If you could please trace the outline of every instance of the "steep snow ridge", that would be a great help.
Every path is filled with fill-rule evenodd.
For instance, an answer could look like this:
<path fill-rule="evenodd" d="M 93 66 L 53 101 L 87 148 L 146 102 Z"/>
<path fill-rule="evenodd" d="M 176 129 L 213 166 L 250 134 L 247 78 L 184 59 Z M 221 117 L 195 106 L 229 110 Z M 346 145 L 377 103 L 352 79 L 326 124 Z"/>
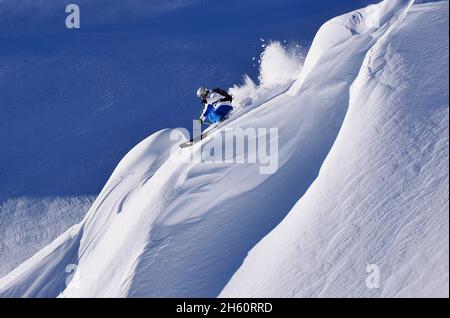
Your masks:
<path fill-rule="evenodd" d="M 154 134 L 143 141 L 130 151 L 119 164 L 83 221 L 78 225 L 71 228 L 48 246 L 3 278 L 0 287 L 0 291 L 6 286 L 12 286 L 5 295 L 9 296 L 18 295 L 26 297 L 57 297 L 66 287 L 66 282 L 73 271 L 72 265 L 76 265 L 80 257 L 96 247 L 97 240 L 109 239 L 113 230 L 118 232 L 114 234 L 133 234 L 133 232 L 123 231 L 126 227 L 125 223 L 121 223 L 124 228 L 117 230 L 117 223 L 114 227 L 115 216 L 119 216 L 127 197 L 133 190 L 139 182 L 144 182 L 151 177 L 168 155 L 169 145 L 168 129 Z M 127 244 L 124 249 L 122 244 L 113 239 L 106 244 L 122 251 L 124 256 L 136 250 L 139 246 L 137 241 L 130 239 L 133 244 Z M 97 259 L 93 268 L 101 268 L 110 264 Z M 86 228 L 93 237 L 82 236 Z M 101 257 L 106 257 L 108 251 L 104 249 Z M 116 196 L 117 200 L 107 200 L 112 196 Z M 85 241 L 85 251 L 80 248 Z M 17 284 L 15 280 L 21 280 L 22 284 Z M 98 212 L 101 206 L 103 213 Z M 126 222 L 122 218 L 120 222 Z M 121 182 L 124 178 L 126 182 Z"/>
<path fill-rule="evenodd" d="M 362 32 L 348 32 L 348 36 L 333 43 L 333 27 L 327 27 L 316 36 L 314 42 L 327 43 L 327 48 L 316 57 L 317 50 L 312 50 L 307 57 L 296 88 L 286 94 L 274 95 L 261 106 L 253 99 L 247 109 L 225 124 L 224 128 L 279 127 L 279 169 L 274 175 L 261 175 L 257 164 L 206 163 L 202 162 L 178 163 L 166 158 L 174 143 L 169 141 L 170 131 L 162 131 L 150 137 L 130 152 L 122 161 L 85 218 L 72 235 L 65 234 L 43 251 L 0 280 L 0 295 L 7 296 L 133 296 L 217 296 L 241 264 L 248 251 L 282 220 L 315 179 L 338 134 L 350 101 L 350 87 L 359 73 L 367 52 L 381 36 L 401 20 L 411 3 L 406 1 L 388 1 L 345 15 L 342 20 L 351 29 L 357 30 L 353 16 L 358 16 L 357 22 L 364 26 L 367 13 L 373 23 L 373 12 L 379 13 L 379 26 Z M 76 274 L 68 286 L 61 284 L 67 277 L 66 267 L 71 264 L 77 264 Z M 191 150 L 197 153 L 208 147 L 211 137 Z M 275 290 L 281 295 L 283 290 Z M 287 89 L 291 83 L 285 83 Z"/>
<path fill-rule="evenodd" d="M 171 18 L 166 18 L 167 10 L 196 2 L 175 0 L 129 1 L 80 0 L 76 2 L 82 9 L 82 32 L 64 28 L 65 10 L 68 1 L 52 0 L 0 0 L 0 165 L 0 278 L 82 219 L 119 161 L 138 141 L 163 127 L 190 126 L 190 117 L 198 113 L 195 90 L 200 84 L 230 85 L 233 78 L 241 73 L 242 62 L 253 50 L 248 34 L 240 37 L 239 47 L 218 47 L 223 39 L 202 41 L 203 36 L 186 30 L 184 35 L 174 35 L 167 27 L 155 28 L 159 21 L 172 28 Z M 202 14 L 216 5 L 203 3 Z M 183 10 L 177 13 L 189 19 Z M 222 63 L 212 65 L 216 59 Z M 151 13 L 158 13 L 158 19 Z"/>
<path fill-rule="evenodd" d="M 368 52 L 360 72 L 351 89 L 349 109 L 338 138 L 323 165 L 317 179 L 284 220 L 250 252 L 244 263 L 221 293 L 221 297 L 315 297 L 319 296 L 348 297 L 448 297 L 449 281 L 448 149 L 448 81 L 448 1 L 412 6 L 404 20 L 389 33 L 384 35 Z M 371 289 L 366 286 L 366 267 L 369 263 L 377 265 L 380 272 L 380 288 Z"/>
<path fill-rule="evenodd" d="M 395 0 L 391 1 L 384 1 L 378 4 L 369 6 L 360 10 L 357 10 L 349 14 L 342 15 L 334 18 L 325 23 L 319 30 L 308 53 L 302 72 L 300 73 L 297 81 L 290 90 L 290 94 L 298 94 L 306 78 L 318 63 L 329 55 L 328 52 L 332 47 L 344 43 L 348 40 L 353 41 L 355 36 L 363 35 L 377 38 L 393 25 L 403 18 L 407 11 L 414 1 L 412 0 Z"/>

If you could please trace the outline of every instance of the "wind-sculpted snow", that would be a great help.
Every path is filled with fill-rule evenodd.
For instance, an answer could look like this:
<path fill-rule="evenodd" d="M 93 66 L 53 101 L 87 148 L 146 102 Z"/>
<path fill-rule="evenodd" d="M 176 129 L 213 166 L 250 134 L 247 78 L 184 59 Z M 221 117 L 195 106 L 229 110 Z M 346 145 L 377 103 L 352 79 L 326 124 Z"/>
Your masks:
<path fill-rule="evenodd" d="M 80 224 L 71 228 L 48 246 L 3 278 L 0 287 L 3 296 L 48 297 L 55 297 L 65 290 L 72 274 L 80 272 L 75 270 L 83 254 L 87 253 L 96 246 L 96 240 L 100 240 L 110 246 L 110 251 L 116 248 L 124 248 L 120 251 L 125 255 L 136 250 L 137 241 L 131 239 L 133 244 L 125 246 L 116 241 L 120 234 L 129 235 L 140 234 L 124 230 L 128 228 L 124 222 L 117 224 L 117 220 L 114 216 L 120 217 L 123 205 L 129 193 L 140 183 L 144 183 L 150 179 L 168 155 L 168 130 L 164 130 L 154 134 L 143 141 L 128 153 L 117 167 L 102 191 L 97 198 L 86 217 Z M 114 262 L 104 260 L 114 258 L 111 254 L 107 257 L 108 250 L 103 247 L 100 258 L 93 268 L 101 269 L 103 265 L 113 268 Z M 72 284 L 78 286 L 78 275 Z M 14 280 L 21 280 L 22 284 L 16 284 Z M 85 235 L 87 231 L 92 235 L 90 238 Z M 110 239 L 109 235 L 115 237 L 117 239 Z M 114 223 L 121 228 L 115 228 Z"/>
<path fill-rule="evenodd" d="M 448 199 L 443 192 L 441 180 L 448 181 L 448 173 L 441 160 L 447 155 L 442 149 L 449 139 L 436 138 L 446 131 L 441 124 L 449 118 L 442 89 L 446 79 L 425 95 L 414 87 L 419 69 L 431 77 L 429 85 L 436 84 L 432 74 L 445 71 L 445 63 L 429 67 L 424 63 L 411 70 L 411 60 L 406 61 L 389 49 L 388 38 L 394 34 L 401 43 L 413 41 L 414 36 L 405 30 L 424 23 L 417 15 L 427 18 L 431 13 L 445 11 L 445 5 L 427 5 L 410 7 L 411 1 L 387 1 L 339 17 L 322 26 L 302 67 L 297 62 L 299 74 L 287 74 L 283 80 L 267 78 L 267 72 L 258 85 L 247 79 L 243 86 L 234 88 L 238 103 L 236 111 L 212 136 L 190 148 L 181 149 L 170 137 L 173 131 L 164 129 L 141 142 L 120 163 L 83 221 L 1 280 L 0 295 L 7 296 L 123 297 L 127 296 L 186 297 L 217 296 L 227 286 L 221 295 L 251 296 L 258 293 L 274 296 L 290 296 L 345 295 L 354 290 L 356 295 L 371 296 L 343 284 L 339 279 L 341 273 L 349 280 L 349 272 L 359 279 L 357 267 L 366 262 L 384 262 L 378 256 L 393 253 L 398 266 L 410 280 L 408 284 L 397 285 L 394 276 L 387 276 L 393 287 L 385 290 L 386 295 L 414 294 L 415 288 L 402 290 L 402 286 L 415 286 L 419 284 L 412 274 L 425 264 L 397 255 L 413 251 L 416 258 L 421 258 L 420 251 L 445 247 L 431 245 L 440 235 L 448 247 L 448 219 L 441 212 Z M 177 155 L 202 153 L 223 130 L 232 129 L 278 128 L 278 169 L 272 174 L 261 174 L 258 164 L 248 163 L 176 161 Z M 426 211 L 430 200 L 437 203 L 429 223 L 414 211 Z M 298 233 L 305 236 L 307 253 L 297 254 Z M 425 159 L 437 160 L 428 166 L 423 162 L 415 166 L 416 154 L 426 151 Z M 438 266 L 441 275 L 444 264 L 440 255 L 425 266 Z M 424 101 L 427 96 L 435 96 L 428 118 Z M 417 249 L 407 249 L 413 238 L 425 237 L 425 243 L 416 243 Z M 382 76 L 384 69 L 395 74 L 394 65 L 399 68 L 402 76 Z M 429 30 L 424 27 L 418 31 L 420 40 L 426 41 Z M 420 181 L 438 186 L 438 191 L 420 187 Z M 436 229 L 437 224 L 447 227 L 447 232 L 440 229 L 431 237 L 427 230 Z M 416 197 L 413 192 L 401 194 L 410 188 L 427 190 Z M 291 65 L 289 61 L 267 61 L 266 65 Z M 416 134 L 419 149 L 408 139 L 412 130 Z M 439 53 L 448 59 L 448 52 L 433 41 Z M 413 114 L 411 123 L 403 126 L 403 115 Z M 431 53 L 425 48 L 417 48 L 414 52 L 421 56 Z M 387 178 L 397 192 L 387 187 L 379 188 Z M 436 18 L 438 22 L 431 24 L 441 32 L 442 19 Z M 425 130 L 432 121 L 438 127 L 431 131 Z M 263 87 L 272 80 L 275 88 Z M 250 250 L 250 256 L 240 269 L 241 264 Z M 287 277 L 277 277 L 277 271 L 285 273 Z M 395 213 L 394 218 L 388 212 L 390 206 Z M 307 271 L 304 266 L 311 266 L 315 271 Z M 411 198 L 416 205 L 405 204 Z M 408 141 L 411 148 L 401 148 Z M 374 248 L 366 251 L 364 243 Z M 405 94 L 414 92 L 411 96 L 404 100 Z M 306 273 L 296 277 L 291 273 Z M 423 172 L 423 179 L 415 177 Z"/>
<path fill-rule="evenodd" d="M 318 297 L 448 297 L 449 283 L 449 270 L 448 139 L 448 2 L 414 5 L 401 23 L 377 41 L 367 53 L 359 74 L 351 88 L 349 109 L 338 138 L 322 167 L 319 176 L 282 223 L 255 247 L 221 294 L 222 297 Z M 375 286 L 366 281 L 374 269 L 380 275 Z"/>
<path fill-rule="evenodd" d="M 67 29 L 65 23 L 67 15 L 66 6 L 72 1 L 50 0 L 0 0 L 0 278 L 82 219 L 119 161 L 131 147 L 150 134 L 168 127 L 191 127 L 191 118 L 198 115 L 201 106 L 194 93 L 200 85 L 230 87 L 244 72 L 257 79 L 257 67 L 252 67 L 250 61 L 255 52 L 255 43 L 260 36 L 308 42 L 323 19 L 359 5 L 354 2 L 338 3 L 334 0 L 310 1 L 306 4 L 288 0 L 241 1 L 153 0 L 110 1 L 102 0 L 82 0 L 74 2 L 80 7 L 81 29 Z M 279 89 L 264 89 L 259 85 L 252 96 L 246 95 L 248 107 L 236 109 L 237 117 L 280 93 Z M 296 78 L 297 63 L 291 63 L 292 59 L 281 58 L 272 64 L 282 77 Z M 216 21 L 229 21 L 229 7 L 235 8 L 233 23 L 223 24 Z M 282 22 L 276 15 L 265 15 L 273 10 L 286 13 Z M 320 7 L 321 15 L 310 14 Z M 274 49 L 272 53 L 283 54 L 283 50 Z M 371 0 L 358 0 L 357 3 L 367 3 Z M 300 6 L 306 10 L 292 10 Z M 288 87 L 292 82 L 280 84 Z"/>

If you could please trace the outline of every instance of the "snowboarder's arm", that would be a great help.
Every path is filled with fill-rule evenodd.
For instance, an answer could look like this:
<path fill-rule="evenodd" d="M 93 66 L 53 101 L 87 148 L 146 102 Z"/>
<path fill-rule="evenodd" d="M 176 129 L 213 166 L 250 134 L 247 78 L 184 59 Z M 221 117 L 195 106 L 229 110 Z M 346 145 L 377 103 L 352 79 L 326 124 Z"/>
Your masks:
<path fill-rule="evenodd" d="M 204 123 L 207 118 L 208 114 L 210 113 L 213 108 L 212 106 L 208 104 L 204 104 L 202 112 L 200 114 L 199 119 Z"/>
<path fill-rule="evenodd" d="M 220 99 L 220 103 L 221 102 L 229 101 L 231 103 L 233 98 L 228 92 L 220 88 L 217 88 L 213 89 L 214 92 L 224 97 Z"/>

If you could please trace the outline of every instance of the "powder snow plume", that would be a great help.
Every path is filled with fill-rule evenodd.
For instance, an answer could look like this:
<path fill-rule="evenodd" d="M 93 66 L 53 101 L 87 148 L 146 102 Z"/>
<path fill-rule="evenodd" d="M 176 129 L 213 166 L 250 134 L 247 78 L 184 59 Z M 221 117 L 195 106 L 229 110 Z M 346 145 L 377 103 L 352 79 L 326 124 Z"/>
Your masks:
<path fill-rule="evenodd" d="M 282 92 L 288 88 L 298 76 L 302 69 L 304 60 L 304 56 L 299 45 L 287 45 L 277 41 L 273 41 L 267 45 L 263 44 L 264 50 L 260 55 L 258 60 L 259 68 L 258 82 L 253 81 L 250 76 L 246 75 L 243 76 L 244 83 L 240 85 L 235 85 L 230 89 L 230 93 L 234 96 L 234 103 L 238 109 L 251 105 L 256 107 L 268 99 Z"/>

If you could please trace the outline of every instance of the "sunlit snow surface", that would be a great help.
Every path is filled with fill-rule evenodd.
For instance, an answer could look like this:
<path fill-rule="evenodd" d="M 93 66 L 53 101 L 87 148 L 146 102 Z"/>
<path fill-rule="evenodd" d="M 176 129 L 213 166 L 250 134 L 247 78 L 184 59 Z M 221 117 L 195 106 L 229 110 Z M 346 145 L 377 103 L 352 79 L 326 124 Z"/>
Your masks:
<path fill-rule="evenodd" d="M 448 2 L 415 5 L 409 9 L 405 19 L 378 40 L 366 54 L 358 76 L 350 88 L 349 109 L 337 139 L 322 167 L 319 176 L 285 219 L 250 252 L 244 263 L 224 289 L 220 296 L 271 297 L 315 297 L 319 296 L 370 297 L 448 297 L 449 284 L 448 137 Z M 366 288 L 366 269 L 369 264 L 378 265 L 380 276 L 379 288 Z M 351 17 L 365 18 L 366 12 L 356 13 Z M 328 33 L 325 28 L 319 37 Z"/>
<path fill-rule="evenodd" d="M 266 61 L 259 86 L 249 80 L 241 87 L 234 88 L 234 94 L 239 97 L 237 111 L 221 128 L 277 127 L 279 131 L 279 169 L 272 175 L 260 174 L 257 164 L 197 163 L 176 163 L 168 155 L 179 146 L 169 138 L 172 130 L 162 130 L 145 139 L 124 157 L 83 220 L 37 254 L 0 280 L 0 296 L 83 297 L 167 296 L 172 297 L 219 296 L 359 296 L 448 296 L 448 1 L 413 5 L 408 1 L 387 1 L 333 19 L 319 30 L 303 65 L 289 61 L 289 53 L 280 53 L 273 45 L 275 61 Z M 376 264 L 380 269 L 380 289 L 370 289 L 365 285 L 367 264 Z M 299 71 L 298 76 L 280 76 L 279 68 L 287 65 Z M 207 145 L 208 139 L 192 148 L 195 153 Z M 77 271 L 70 277 L 73 267 Z"/>

